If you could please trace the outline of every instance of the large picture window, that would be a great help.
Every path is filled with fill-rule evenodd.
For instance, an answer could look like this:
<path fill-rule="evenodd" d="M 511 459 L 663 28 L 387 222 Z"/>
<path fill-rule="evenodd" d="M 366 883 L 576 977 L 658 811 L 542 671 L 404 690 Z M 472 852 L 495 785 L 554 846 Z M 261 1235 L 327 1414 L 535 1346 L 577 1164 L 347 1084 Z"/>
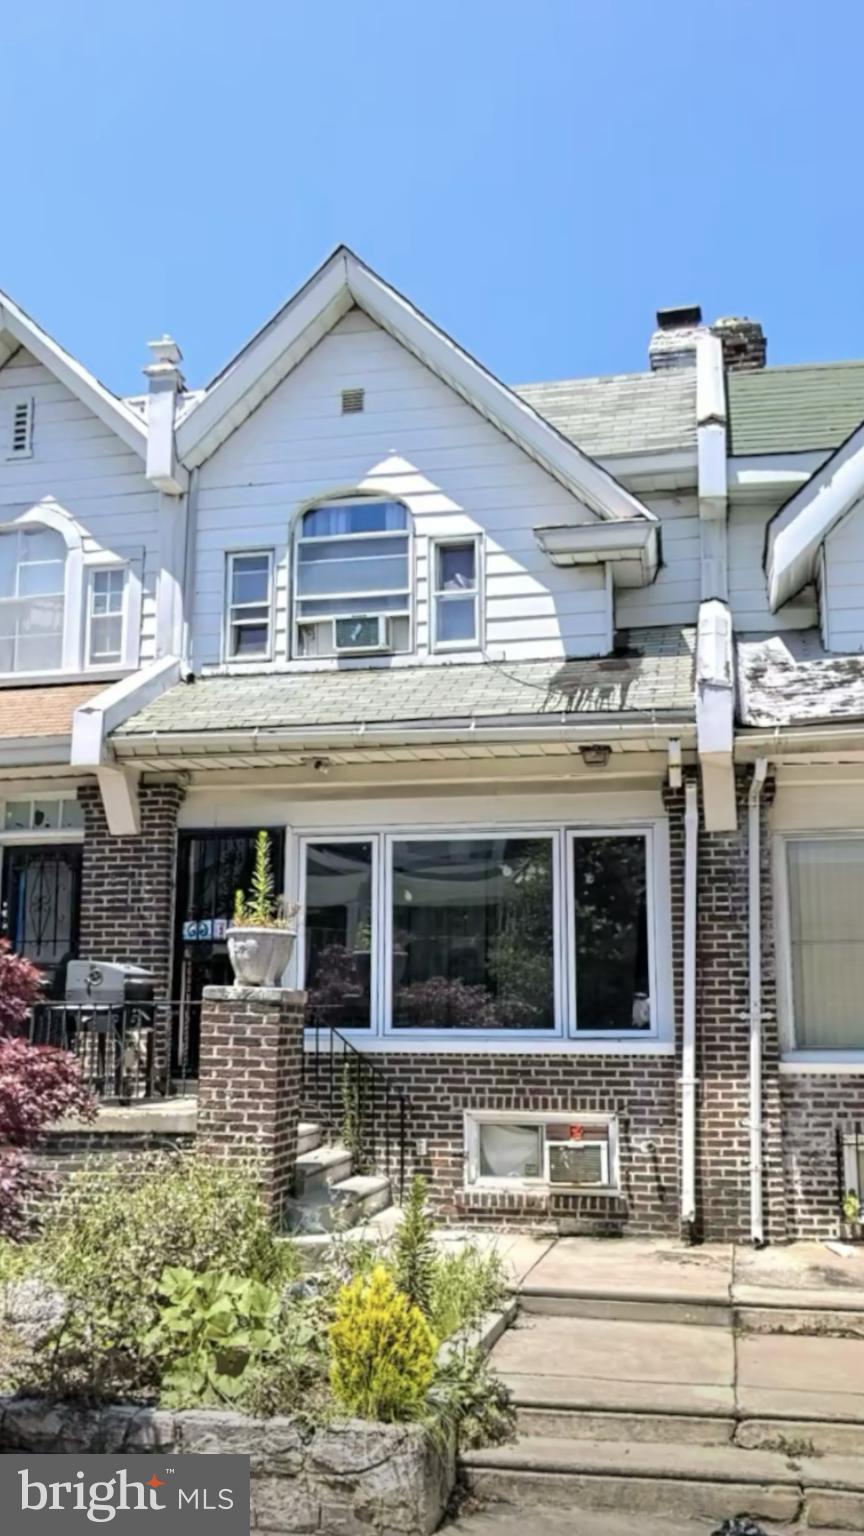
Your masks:
<path fill-rule="evenodd" d="M 601 1050 L 605 1041 L 671 1038 L 672 1004 L 667 843 L 665 822 L 641 829 L 575 830 L 552 828 L 305 836 L 298 892 L 305 911 L 305 940 L 300 959 L 300 982 L 308 989 L 311 1022 L 410 1040 L 438 1038 L 583 1038 Z"/>
<path fill-rule="evenodd" d="M 554 1030 L 555 918 L 552 838 L 480 837 L 393 842 L 392 849 L 392 1022 L 395 1029 Z"/>
<path fill-rule="evenodd" d="M 789 953 L 795 1046 L 799 1049 L 829 1051 L 864 1050 L 864 1019 L 861 1008 L 864 980 L 864 838 L 832 838 L 792 839 L 786 845 L 788 894 Z"/>
<path fill-rule="evenodd" d="M 411 583 L 411 537 L 408 511 L 400 502 L 360 496 L 311 508 L 301 518 L 296 540 L 295 581 L 295 625 L 297 654 L 304 656 L 365 654 L 410 649 Z"/>

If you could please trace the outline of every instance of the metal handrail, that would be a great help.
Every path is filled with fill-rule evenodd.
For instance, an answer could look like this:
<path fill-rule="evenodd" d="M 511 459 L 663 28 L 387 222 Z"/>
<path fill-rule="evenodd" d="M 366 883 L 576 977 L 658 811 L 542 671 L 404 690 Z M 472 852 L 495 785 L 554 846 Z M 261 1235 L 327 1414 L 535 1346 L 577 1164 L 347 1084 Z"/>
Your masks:
<path fill-rule="evenodd" d="M 410 1100 L 403 1090 L 392 1085 L 388 1074 L 338 1029 L 320 1019 L 325 1009 L 318 1003 L 308 1011 L 302 1076 L 304 1112 L 320 1117 L 326 1135 L 340 1134 L 353 1153 L 356 1172 L 371 1171 L 381 1172 L 394 1179 L 400 1204 L 404 1198 L 407 1175 L 408 1141 L 411 1113 Z"/>
<path fill-rule="evenodd" d="M 185 1053 L 174 1048 L 188 1036 L 189 1011 L 200 1005 L 168 1001 L 91 1003 L 43 1002 L 33 1005 L 24 1026 L 30 1044 L 52 1046 L 72 1052 L 78 1062 L 84 1087 L 99 1102 L 131 1103 L 170 1097 L 185 1092 Z"/>

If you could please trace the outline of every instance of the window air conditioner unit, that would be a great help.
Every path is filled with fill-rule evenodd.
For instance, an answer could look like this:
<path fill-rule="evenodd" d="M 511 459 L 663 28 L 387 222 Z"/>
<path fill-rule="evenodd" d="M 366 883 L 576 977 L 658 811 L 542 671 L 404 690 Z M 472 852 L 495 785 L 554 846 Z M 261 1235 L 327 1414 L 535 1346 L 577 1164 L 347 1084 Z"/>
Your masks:
<path fill-rule="evenodd" d="M 385 615 L 377 614 L 337 618 L 333 620 L 334 634 L 334 650 L 340 654 L 363 653 L 389 651 L 391 647 L 388 621 Z"/>
<path fill-rule="evenodd" d="M 601 1141 L 547 1142 L 548 1170 L 549 1183 L 554 1185 L 589 1186 L 607 1186 L 609 1181 L 608 1145 Z"/>

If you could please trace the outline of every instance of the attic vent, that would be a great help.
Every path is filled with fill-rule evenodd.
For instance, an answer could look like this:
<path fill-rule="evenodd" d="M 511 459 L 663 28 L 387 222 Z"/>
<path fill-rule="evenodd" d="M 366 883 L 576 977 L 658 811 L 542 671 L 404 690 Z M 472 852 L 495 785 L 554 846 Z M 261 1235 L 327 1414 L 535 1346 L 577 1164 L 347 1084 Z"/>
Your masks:
<path fill-rule="evenodd" d="M 33 399 L 18 400 L 13 406 L 10 447 L 8 456 L 12 458 L 29 457 L 32 453 L 33 411 Z"/>
<path fill-rule="evenodd" d="M 365 390 L 361 387 L 359 388 L 346 389 L 341 392 L 341 406 L 342 414 L 352 414 L 364 412 Z"/>

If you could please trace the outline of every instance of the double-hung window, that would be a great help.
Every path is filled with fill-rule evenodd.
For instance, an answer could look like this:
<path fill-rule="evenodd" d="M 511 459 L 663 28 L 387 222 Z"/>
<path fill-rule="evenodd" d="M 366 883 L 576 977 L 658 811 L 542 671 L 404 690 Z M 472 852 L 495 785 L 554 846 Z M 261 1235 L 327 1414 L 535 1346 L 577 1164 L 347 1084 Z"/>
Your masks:
<path fill-rule="evenodd" d="M 665 822 L 636 830 L 501 829 L 304 837 L 301 850 L 300 900 L 305 912 L 304 978 L 314 1022 L 407 1038 L 474 1035 L 496 1038 L 650 1039 L 667 1032 L 671 1021 L 668 862 Z"/>
<path fill-rule="evenodd" d="M 434 541 L 431 546 L 432 601 L 433 642 L 435 650 L 458 649 L 479 645 L 480 635 L 479 549 L 476 538 L 456 541 Z"/>
<path fill-rule="evenodd" d="M 370 654 L 410 650 L 412 605 L 411 536 L 409 513 L 400 502 L 359 496 L 310 508 L 301 518 L 295 542 L 295 649 L 300 656 Z"/>
<path fill-rule="evenodd" d="M 228 557 L 225 659 L 242 661 L 270 658 L 272 646 L 273 551 L 256 551 L 231 553 Z"/>
<path fill-rule="evenodd" d="M 87 656 L 90 666 L 107 666 L 122 662 L 124 651 L 124 598 L 126 586 L 126 571 L 121 566 L 92 571 L 89 584 Z"/>
<path fill-rule="evenodd" d="M 0 535 L 0 673 L 35 673 L 58 670 L 63 666 L 66 561 L 67 551 L 65 542 L 60 532 L 35 524 L 29 524 Z"/>
<path fill-rule="evenodd" d="M 791 996 L 792 1044 L 803 1051 L 864 1051 L 864 851 L 864 836 L 794 837 L 785 842 L 785 874 L 788 891 L 788 986 Z"/>

